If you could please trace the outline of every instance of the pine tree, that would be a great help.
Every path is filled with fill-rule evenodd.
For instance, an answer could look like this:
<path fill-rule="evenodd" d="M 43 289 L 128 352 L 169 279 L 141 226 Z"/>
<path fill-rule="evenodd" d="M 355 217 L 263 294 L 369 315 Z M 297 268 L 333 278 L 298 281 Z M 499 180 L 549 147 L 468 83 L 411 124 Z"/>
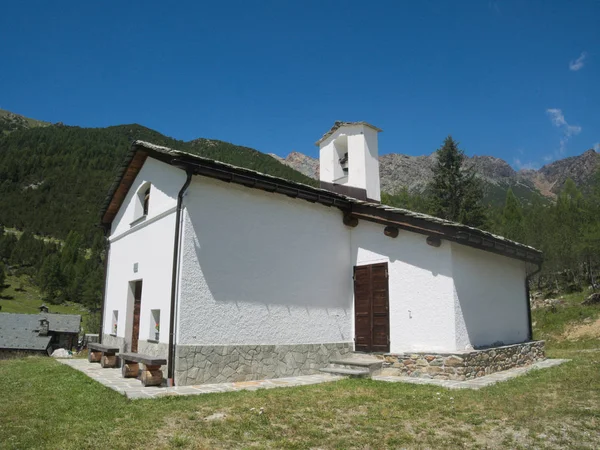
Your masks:
<path fill-rule="evenodd" d="M 44 261 L 38 275 L 38 283 L 44 295 L 44 300 L 53 304 L 60 304 L 64 299 L 65 282 L 60 269 L 60 262 L 57 255 L 54 254 L 47 257 Z"/>
<path fill-rule="evenodd" d="M 476 227 L 481 227 L 485 225 L 487 220 L 484 209 L 482 205 L 483 193 L 481 185 L 474 172 L 463 168 L 464 152 L 458 148 L 458 144 L 449 135 L 444 141 L 443 145 L 437 152 L 437 162 L 433 169 L 433 178 L 428 187 L 428 191 L 432 213 L 438 217 Z"/>
<path fill-rule="evenodd" d="M 0 264 L 0 293 L 2 292 L 5 286 L 6 276 L 4 264 L 1 261 Z"/>
<path fill-rule="evenodd" d="M 17 239 L 14 234 L 8 233 L 1 237 L 0 238 L 0 261 L 4 261 L 4 262 L 8 263 L 12 254 L 17 243 Z"/>
<path fill-rule="evenodd" d="M 502 217 L 502 235 L 507 238 L 517 241 L 521 241 L 523 238 L 523 215 L 520 203 L 518 201 L 511 188 L 509 188 L 507 192 L 505 204 Z"/>

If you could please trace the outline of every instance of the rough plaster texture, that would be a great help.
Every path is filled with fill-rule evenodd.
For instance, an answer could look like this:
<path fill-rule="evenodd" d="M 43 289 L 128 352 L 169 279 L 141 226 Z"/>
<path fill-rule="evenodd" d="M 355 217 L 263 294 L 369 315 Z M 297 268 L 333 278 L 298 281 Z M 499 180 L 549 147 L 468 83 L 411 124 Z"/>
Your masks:
<path fill-rule="evenodd" d="M 153 339 L 155 330 L 151 313 L 151 309 L 159 309 L 161 318 L 159 342 L 168 344 L 171 278 L 176 200 L 177 194 L 185 179 L 185 175 L 181 170 L 149 158 L 142 168 L 131 188 L 112 226 L 107 274 L 103 329 L 104 334 L 113 333 L 112 324 L 113 311 L 118 311 L 117 336 L 131 342 L 133 315 L 133 295 L 131 281 L 141 280 L 143 284 L 141 306 L 139 336 L 140 340 Z M 134 219 L 133 212 L 137 196 L 136 191 L 148 181 L 152 183 L 148 215 L 144 221 L 131 224 Z M 137 273 L 133 267 L 137 262 Z"/>
<path fill-rule="evenodd" d="M 381 356 L 384 361 L 383 375 L 404 376 L 464 381 L 517 367 L 523 367 L 545 358 L 545 344 L 543 340 L 492 348 L 452 353 L 422 353 L 392 354 Z"/>
<path fill-rule="evenodd" d="M 390 238 L 383 234 L 384 226 L 361 220 L 356 228 L 352 229 L 352 257 L 355 265 L 365 265 L 383 262 L 388 262 L 389 279 L 390 333 L 390 352 L 399 352 L 411 350 L 436 351 L 455 351 L 454 339 L 455 335 L 451 247 L 448 242 L 443 241 L 441 247 L 437 248 L 427 245 L 425 241 L 425 236 L 401 230 L 397 238 Z"/>
<path fill-rule="evenodd" d="M 527 315 L 525 299 L 525 266 L 518 261 L 445 241 L 439 248 L 428 246 L 423 235 L 401 230 L 396 239 L 384 236 L 382 226 L 361 219 L 356 228 L 344 227 L 340 210 L 280 195 L 195 176 L 184 198 L 181 262 L 179 278 L 176 338 L 177 346 L 328 344 L 334 342 L 351 342 L 354 337 L 354 318 L 352 266 L 387 262 L 389 267 L 391 351 L 453 352 L 474 346 L 521 342 L 527 339 Z M 127 348 L 131 342 L 133 305 L 132 281 L 143 280 L 140 328 L 140 342 L 155 337 L 150 310 L 161 309 L 160 345 L 155 347 L 167 353 L 172 260 L 176 197 L 186 177 L 183 171 L 149 158 L 141 170 L 113 224 L 107 275 L 103 333 L 112 333 L 112 314 L 115 309 L 119 314 L 117 334 Z M 342 128 L 332 135 L 324 144 L 347 132 L 349 147 L 357 145 L 366 157 L 376 149 L 376 132 L 366 127 L 367 134 L 353 134 Z M 148 182 L 152 183 L 149 213 L 145 219 L 134 222 L 137 191 Z M 152 352 L 140 346 L 139 352 Z M 352 144 L 354 138 L 363 143 Z"/>
<path fill-rule="evenodd" d="M 299 345 L 236 345 L 214 346 L 178 346 L 176 351 L 175 380 L 176 385 L 193 385 L 197 384 L 244 381 L 314 374 L 321 368 L 326 367 L 330 359 L 343 357 L 353 349 L 353 342 L 341 342 L 339 343 L 303 344 Z"/>
<path fill-rule="evenodd" d="M 177 336 L 177 345 L 313 344 L 351 341 L 352 337 L 352 270 L 349 243 L 349 231 L 342 224 L 342 214 L 339 210 L 281 196 L 195 176 L 184 200 L 185 209 Z"/>
<path fill-rule="evenodd" d="M 347 125 L 341 127 L 320 144 L 320 179 L 326 182 L 340 184 L 365 189 L 367 193 L 367 197 L 374 200 L 380 200 L 380 181 L 378 151 L 378 140 L 377 131 L 365 125 Z M 336 142 L 340 142 L 340 137 L 346 142 L 348 154 L 348 175 L 343 177 L 339 160 L 340 155 L 336 149 Z"/>
<path fill-rule="evenodd" d="M 452 257 L 456 329 L 456 349 L 466 349 L 469 345 L 475 348 L 480 347 L 525 342 L 528 338 L 528 326 L 527 303 L 525 283 L 526 271 L 525 263 L 518 260 L 452 243 Z"/>

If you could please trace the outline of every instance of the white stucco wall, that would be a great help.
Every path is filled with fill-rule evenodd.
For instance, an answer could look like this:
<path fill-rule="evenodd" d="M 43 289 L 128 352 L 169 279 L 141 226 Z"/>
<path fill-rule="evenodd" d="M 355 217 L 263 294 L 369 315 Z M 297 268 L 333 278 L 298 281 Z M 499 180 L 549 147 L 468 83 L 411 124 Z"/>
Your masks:
<path fill-rule="evenodd" d="M 342 224 L 342 214 L 339 210 L 276 194 L 195 176 L 184 199 L 185 208 L 177 339 L 178 344 L 203 345 L 244 344 L 288 344 L 352 342 L 352 271 L 349 241 L 349 229 Z"/>
<path fill-rule="evenodd" d="M 454 351 L 501 342 L 508 344 L 526 340 L 528 329 L 524 282 L 525 265 L 516 260 L 444 241 L 439 248 L 428 246 L 423 235 L 401 230 L 396 239 L 383 235 L 384 226 L 361 220 L 356 228 L 344 227 L 340 210 L 276 194 L 195 176 L 184 198 L 180 278 L 178 291 L 177 342 L 184 345 L 287 344 L 346 342 L 354 340 L 353 266 L 388 262 L 390 303 L 390 351 L 394 353 L 409 351 Z M 140 340 L 152 339 L 151 310 L 161 309 L 160 343 L 168 343 L 168 334 L 174 226 L 177 193 L 185 181 L 185 171 L 149 158 L 141 170 L 112 225 L 104 316 L 104 333 L 111 333 L 113 310 L 119 311 L 118 336 L 130 340 L 133 300 L 129 282 L 143 280 L 140 324 Z M 138 190 L 148 182 L 152 184 L 149 212 L 144 220 L 135 222 L 134 207 Z"/>
<path fill-rule="evenodd" d="M 453 351 L 455 332 L 451 249 L 449 243 L 443 242 L 441 247 L 435 248 L 426 244 L 425 236 L 401 230 L 397 238 L 390 238 L 383 234 L 384 226 L 361 220 L 358 226 L 351 231 L 353 259 L 355 265 L 365 265 L 388 261 L 389 278 L 390 334 L 390 352 L 395 353 L 409 351 Z"/>
<path fill-rule="evenodd" d="M 103 328 L 103 333 L 111 333 L 113 310 L 119 311 L 117 337 L 123 337 L 130 343 L 132 330 L 133 310 L 133 294 L 130 290 L 130 281 L 142 280 L 143 284 L 141 304 L 139 340 L 154 339 L 153 324 L 151 320 L 151 309 L 160 309 L 160 342 L 167 343 L 169 331 L 169 316 L 176 201 L 177 194 L 185 180 L 185 172 L 153 159 L 148 159 L 142 168 L 125 199 L 121 208 L 113 223 L 110 238 L 110 249 L 107 273 Z M 149 206 L 149 212 L 145 220 L 131 225 L 134 218 L 134 208 L 137 190 L 147 182 L 152 183 Z M 134 272 L 134 263 L 138 263 L 138 270 Z"/>
<path fill-rule="evenodd" d="M 476 347 L 487 346 L 500 342 L 506 345 L 526 341 L 528 336 L 528 320 L 525 285 L 526 269 L 524 262 L 510 258 L 452 243 L 452 255 L 456 320 L 456 345 L 459 350 L 469 345 Z"/>

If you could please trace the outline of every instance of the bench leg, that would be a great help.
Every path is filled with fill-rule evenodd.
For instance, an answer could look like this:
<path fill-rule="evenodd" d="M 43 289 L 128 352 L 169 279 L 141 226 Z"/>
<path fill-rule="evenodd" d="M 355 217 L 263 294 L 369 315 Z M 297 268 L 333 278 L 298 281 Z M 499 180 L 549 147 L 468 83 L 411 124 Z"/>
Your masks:
<path fill-rule="evenodd" d="M 101 360 L 101 367 L 104 368 L 112 368 L 116 367 L 117 357 L 116 355 L 109 355 L 103 354 Z"/>
<path fill-rule="evenodd" d="M 162 366 L 144 365 L 144 370 L 143 368 L 141 379 L 143 386 L 157 386 L 161 385 L 163 376 L 162 375 L 162 370 L 159 369 Z"/>
<path fill-rule="evenodd" d="M 133 362 L 123 361 L 122 367 L 121 369 L 123 378 L 136 378 L 139 374 L 139 363 L 135 362 Z"/>
<path fill-rule="evenodd" d="M 102 353 L 98 351 L 90 350 L 89 349 L 88 357 L 88 361 L 91 363 L 95 362 L 99 362 L 101 361 Z"/>

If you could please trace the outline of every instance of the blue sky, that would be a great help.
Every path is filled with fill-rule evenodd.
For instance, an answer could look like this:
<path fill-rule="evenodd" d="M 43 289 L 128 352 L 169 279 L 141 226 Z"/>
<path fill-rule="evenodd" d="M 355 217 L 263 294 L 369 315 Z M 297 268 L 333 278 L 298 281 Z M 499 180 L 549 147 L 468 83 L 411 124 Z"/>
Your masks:
<path fill-rule="evenodd" d="M 161 2 L 149 1 L 10 2 L 3 5 L 0 17 L 0 108 L 43 120 L 89 127 L 97 127 L 136 122 L 182 140 L 204 137 L 219 139 L 282 155 L 294 150 L 317 156 L 316 140 L 337 120 L 365 120 L 385 130 L 380 136 L 380 153 L 428 154 L 438 148 L 446 135 L 453 134 L 468 154 L 487 154 L 503 158 L 516 167 L 538 167 L 554 159 L 580 154 L 600 141 L 600 2 L 595 0 L 561 1 L 360 1 Z"/>

